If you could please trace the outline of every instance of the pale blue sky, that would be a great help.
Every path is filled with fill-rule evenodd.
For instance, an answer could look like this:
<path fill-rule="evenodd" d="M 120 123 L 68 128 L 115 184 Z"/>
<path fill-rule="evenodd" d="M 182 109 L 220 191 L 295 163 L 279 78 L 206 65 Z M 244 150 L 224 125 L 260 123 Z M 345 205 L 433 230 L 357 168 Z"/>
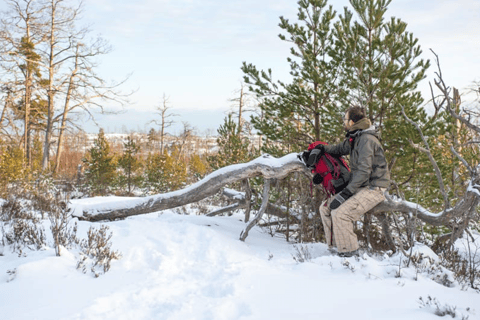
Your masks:
<path fill-rule="evenodd" d="M 243 61 L 252 63 L 261 69 L 272 68 L 275 79 L 287 80 L 289 68 L 286 59 L 290 47 L 276 36 L 282 31 L 278 26 L 280 15 L 293 20 L 297 17 L 297 0 L 85 0 L 84 16 L 81 22 L 91 24 L 92 35 L 99 34 L 110 42 L 114 50 L 102 59 L 99 73 L 105 78 L 119 80 L 129 73 L 134 73 L 123 89 L 138 89 L 131 99 L 134 103 L 126 114 L 114 116 L 99 116 L 99 122 L 108 131 L 120 131 L 123 126 L 135 130 L 147 130 L 152 126 L 147 124 L 154 116 L 154 106 L 160 103 L 163 92 L 169 96 L 173 112 L 181 115 L 175 119 L 179 124 L 171 129 L 171 133 L 179 133 L 182 121 L 186 121 L 203 133 L 209 128 L 214 132 L 222 122 L 226 112 L 232 104 L 229 100 L 235 96 L 234 91 L 238 89 L 243 76 L 240 67 Z M 432 48 L 439 55 L 445 80 L 453 86 L 464 89 L 480 78 L 480 0 L 393 0 L 386 15 L 398 17 L 408 23 L 408 30 L 418 38 L 423 49 L 425 58 L 434 59 L 428 48 Z M 344 6 L 349 6 L 348 0 L 329 0 L 337 12 L 342 12 Z M 432 67 L 428 77 L 421 86 L 422 91 L 428 92 L 428 81 L 433 81 L 433 73 L 436 69 Z M 98 132 L 97 128 L 87 123 L 84 128 L 88 132 Z"/>

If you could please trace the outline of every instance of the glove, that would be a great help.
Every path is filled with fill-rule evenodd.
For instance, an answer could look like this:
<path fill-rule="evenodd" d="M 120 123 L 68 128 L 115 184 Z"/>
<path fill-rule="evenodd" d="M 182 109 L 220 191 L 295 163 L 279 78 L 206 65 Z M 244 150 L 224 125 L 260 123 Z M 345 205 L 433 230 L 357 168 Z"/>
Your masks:
<path fill-rule="evenodd" d="M 318 185 L 322 183 L 323 181 L 323 177 L 319 174 L 318 173 L 314 175 L 313 180 L 312 180 L 315 185 Z"/>
<path fill-rule="evenodd" d="M 310 155 L 310 151 L 309 151 L 305 150 L 307 151 L 302 152 L 300 156 L 299 157 L 302 162 L 306 165 L 307 162 Z"/>
<path fill-rule="evenodd" d="M 308 159 L 306 163 L 307 168 L 311 169 L 311 170 L 315 169 L 315 167 L 321 156 L 324 154 L 325 150 L 323 145 L 317 145 L 310 153 Z"/>
<path fill-rule="evenodd" d="M 353 195 L 347 188 L 345 188 L 337 195 L 334 198 L 331 202 L 330 205 L 330 209 L 333 210 L 337 209 L 341 205 L 348 199 Z"/>

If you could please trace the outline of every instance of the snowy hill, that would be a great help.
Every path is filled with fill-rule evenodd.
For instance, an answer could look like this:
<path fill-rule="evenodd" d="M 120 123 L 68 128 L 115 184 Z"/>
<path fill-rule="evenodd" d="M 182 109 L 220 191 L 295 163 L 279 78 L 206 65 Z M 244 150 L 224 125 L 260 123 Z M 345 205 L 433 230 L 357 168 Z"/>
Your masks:
<path fill-rule="evenodd" d="M 97 278 L 77 270 L 78 250 L 63 250 L 62 257 L 56 257 L 53 249 L 47 248 L 42 251 L 29 251 L 26 257 L 20 257 L 6 248 L 0 259 L 0 319 L 253 319 L 439 319 L 435 312 L 455 308 L 456 318 L 480 319 L 480 294 L 471 289 L 464 290 L 457 284 L 448 287 L 438 283 L 452 278 L 448 271 L 435 269 L 429 259 L 425 259 L 424 268 L 405 267 L 406 258 L 401 255 L 371 257 L 365 254 L 359 258 L 340 258 L 329 254 L 325 244 L 294 245 L 270 235 L 258 227 L 253 228 L 245 243 L 237 240 L 244 225 L 240 216 L 220 217 L 197 216 L 192 208 L 189 215 L 180 215 L 172 211 L 132 217 L 125 220 L 107 223 L 113 233 L 113 249 L 121 251 L 123 257 L 112 264 L 111 270 Z M 79 222 L 78 236 L 84 237 L 91 223 Z M 435 254 L 426 247 L 419 246 L 415 250 L 436 259 Z M 85 205 L 90 199 L 76 200 L 75 205 Z"/>

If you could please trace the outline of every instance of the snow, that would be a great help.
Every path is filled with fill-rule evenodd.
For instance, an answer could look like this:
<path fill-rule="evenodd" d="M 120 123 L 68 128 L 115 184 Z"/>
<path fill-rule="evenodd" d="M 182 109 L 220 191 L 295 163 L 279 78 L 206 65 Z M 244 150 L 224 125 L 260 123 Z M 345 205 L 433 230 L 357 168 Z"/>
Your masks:
<path fill-rule="evenodd" d="M 480 196 L 480 185 L 477 184 L 473 185 L 472 186 L 472 181 L 470 181 L 468 186 L 467 188 L 467 192 L 472 192 L 476 194 L 478 196 Z"/>
<path fill-rule="evenodd" d="M 223 217 L 198 216 L 190 209 L 189 215 L 179 215 L 170 210 L 107 223 L 113 233 L 112 249 L 122 252 L 123 258 L 113 262 L 110 271 L 97 278 L 76 269 L 78 249 L 62 249 L 62 257 L 56 257 L 53 249 L 47 247 L 42 251 L 28 251 L 26 257 L 19 257 L 7 247 L 0 259 L 0 316 L 2 320 L 19 319 L 323 319 L 437 319 L 432 308 L 420 307 L 419 296 L 426 300 L 429 295 L 440 302 L 456 308 L 457 312 L 474 319 L 480 319 L 480 294 L 471 289 L 461 290 L 460 286 L 446 287 L 432 280 L 435 276 L 427 272 L 417 273 L 415 269 L 400 263 L 407 259 L 400 255 L 372 257 L 365 254 L 360 258 L 340 258 L 329 254 L 325 244 L 292 244 L 279 237 L 273 237 L 258 227 L 253 227 L 245 243 L 237 240 L 245 225 L 240 214 Z M 95 203 L 124 202 L 123 197 L 83 199 L 93 207 Z M 296 262 L 297 248 L 307 247 L 312 259 L 303 263 Z M 417 245 L 414 252 L 437 259 L 428 247 Z M 78 237 L 84 237 L 91 223 L 78 221 Z"/>
<path fill-rule="evenodd" d="M 224 194 L 232 198 L 232 199 L 239 200 L 244 200 L 245 198 L 245 192 L 240 192 L 236 190 L 228 188 L 224 188 L 223 190 L 223 194 Z"/>

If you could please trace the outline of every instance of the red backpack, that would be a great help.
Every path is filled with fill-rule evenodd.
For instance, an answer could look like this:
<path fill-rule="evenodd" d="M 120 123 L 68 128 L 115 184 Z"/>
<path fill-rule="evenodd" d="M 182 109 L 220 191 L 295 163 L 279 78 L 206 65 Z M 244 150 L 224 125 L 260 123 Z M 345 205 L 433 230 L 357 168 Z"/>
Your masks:
<path fill-rule="evenodd" d="M 335 194 L 340 192 L 347 186 L 350 179 L 350 169 L 348 165 L 342 156 L 336 156 L 326 153 L 324 153 L 319 160 L 316 165 L 315 170 L 312 170 L 313 173 L 318 173 L 323 179 L 322 184 L 328 194 Z M 327 143 L 321 141 L 317 141 L 309 145 L 308 150 L 309 151 L 313 150 L 318 144 L 327 145 Z"/>

